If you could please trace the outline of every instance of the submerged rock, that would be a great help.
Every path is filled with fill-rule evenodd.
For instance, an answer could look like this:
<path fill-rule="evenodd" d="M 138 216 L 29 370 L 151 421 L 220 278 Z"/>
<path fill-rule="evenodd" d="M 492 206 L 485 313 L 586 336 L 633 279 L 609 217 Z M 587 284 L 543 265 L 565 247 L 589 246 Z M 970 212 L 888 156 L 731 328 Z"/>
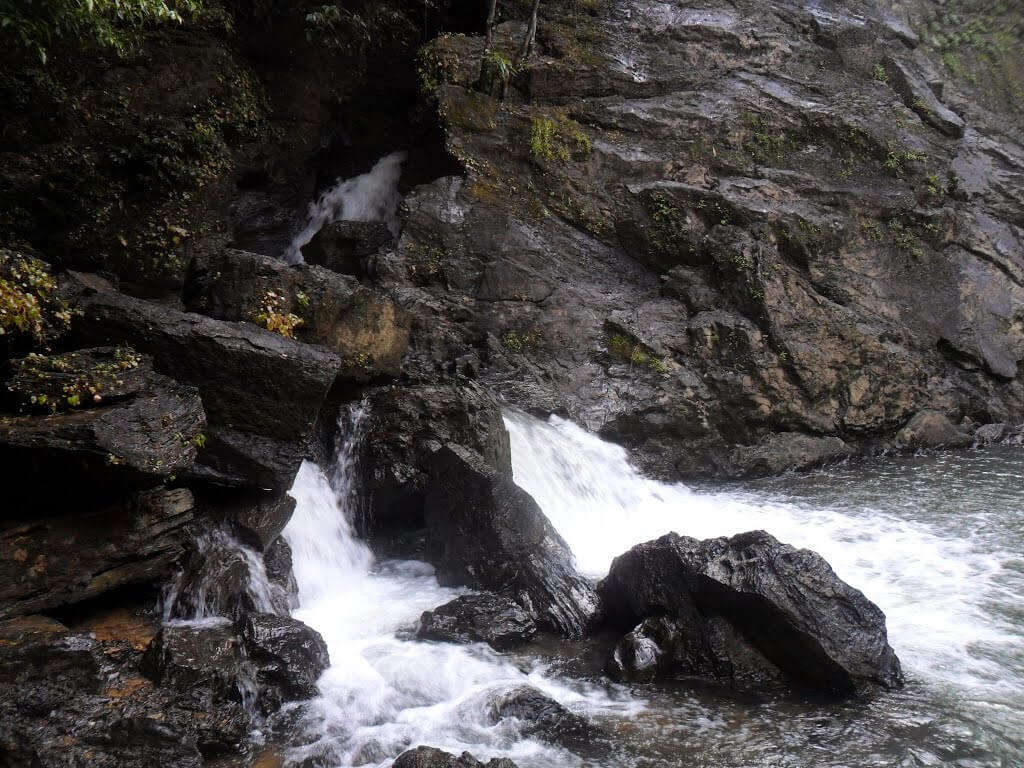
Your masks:
<path fill-rule="evenodd" d="M 421 615 L 417 636 L 422 639 L 461 643 L 484 642 L 499 650 L 509 649 L 529 642 L 537 630 L 535 623 L 531 617 L 519 604 L 507 597 L 492 593 L 483 593 L 462 596 Z"/>
<path fill-rule="evenodd" d="M 897 442 L 905 447 L 914 449 L 921 448 L 962 447 L 972 444 L 971 436 L 957 428 L 945 415 L 937 411 L 927 410 L 917 413 L 897 434 Z"/>
<path fill-rule="evenodd" d="M 576 571 L 571 551 L 530 495 L 515 484 L 510 477 L 496 471 L 477 456 L 458 446 L 444 446 L 431 457 L 429 483 L 426 496 L 425 515 L 429 538 L 428 551 L 442 578 L 479 589 L 506 590 L 542 625 L 571 637 L 581 636 L 591 624 L 598 610 L 597 597 L 589 582 Z"/>
<path fill-rule="evenodd" d="M 593 725 L 587 718 L 572 712 L 558 702 L 530 686 L 521 686 L 499 693 L 489 704 L 489 716 L 492 724 L 506 718 L 513 718 L 519 722 L 519 730 L 525 736 L 538 738 L 563 747 L 573 752 L 587 755 L 607 752 L 607 735 L 599 728 Z"/>
<path fill-rule="evenodd" d="M 123 502 L 95 511 L 8 523 L 0 526 L 0 618 L 56 608 L 94 597 L 121 586 L 158 582 L 169 576 L 191 537 L 188 527 L 194 520 L 192 494 L 186 489 L 160 489 L 133 494 Z"/>
<path fill-rule="evenodd" d="M 903 682 L 899 662 L 888 643 L 884 614 L 860 592 L 839 579 L 819 554 L 782 544 L 765 532 L 756 531 L 731 537 L 700 541 L 673 533 L 637 546 L 617 558 L 598 589 L 610 622 L 632 627 L 652 616 L 667 616 L 671 621 L 640 624 L 617 648 L 609 667 L 623 676 L 659 674 L 693 675 L 738 683 L 776 678 L 775 667 L 789 682 L 844 694 L 866 683 L 892 687 Z"/>
<path fill-rule="evenodd" d="M 517 768 L 516 764 L 506 758 L 493 758 L 486 763 L 482 763 L 467 752 L 463 752 L 459 757 L 432 747 L 421 746 L 402 753 L 392 764 L 392 768 Z"/>

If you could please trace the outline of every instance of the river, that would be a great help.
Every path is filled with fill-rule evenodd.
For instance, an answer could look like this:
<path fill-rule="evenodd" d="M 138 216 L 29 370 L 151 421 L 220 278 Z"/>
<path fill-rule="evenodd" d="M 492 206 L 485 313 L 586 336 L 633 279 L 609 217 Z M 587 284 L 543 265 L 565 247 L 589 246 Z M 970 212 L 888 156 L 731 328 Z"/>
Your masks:
<path fill-rule="evenodd" d="M 317 756 L 334 766 L 387 766 L 405 747 L 426 744 L 479 757 L 509 756 L 522 768 L 578 766 L 838 767 L 945 766 L 1009 768 L 1024 763 L 1024 448 L 997 446 L 960 453 L 887 457 L 801 474 L 717 488 L 666 484 L 643 478 L 629 464 L 624 451 L 557 417 L 546 423 L 517 412 L 507 412 L 515 482 L 530 492 L 571 547 L 582 572 L 597 579 L 606 573 L 612 558 L 633 545 L 672 530 L 701 539 L 763 528 L 785 542 L 819 551 L 842 579 L 860 589 L 886 612 L 891 645 L 900 657 L 907 680 L 904 689 L 839 703 L 795 694 L 740 694 L 692 684 L 620 685 L 606 680 L 570 646 L 554 642 L 503 655 L 481 645 L 463 646 L 416 641 L 410 634 L 421 612 L 453 598 L 460 591 L 439 586 L 429 565 L 412 561 L 378 561 L 347 524 L 354 473 L 351 455 L 359 420 L 330 474 L 306 462 L 291 491 L 299 503 L 285 534 L 293 549 L 300 604 L 295 615 L 323 633 L 333 664 L 320 680 L 321 697 L 305 708 L 301 726 L 311 737 L 291 757 Z M 515 720 L 490 721 L 488 705 L 496 692 L 526 682 L 604 727 L 614 747 L 610 757 L 579 756 L 522 735 Z"/>

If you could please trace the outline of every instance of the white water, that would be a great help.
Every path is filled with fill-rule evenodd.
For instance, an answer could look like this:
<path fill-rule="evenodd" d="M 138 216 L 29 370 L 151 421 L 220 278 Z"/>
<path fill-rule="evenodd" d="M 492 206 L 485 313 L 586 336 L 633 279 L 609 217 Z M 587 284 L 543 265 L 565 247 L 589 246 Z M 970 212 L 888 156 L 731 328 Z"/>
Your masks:
<path fill-rule="evenodd" d="M 397 214 L 400 197 L 398 185 L 401 174 L 401 167 L 406 158 L 406 152 L 394 152 L 380 159 L 368 173 L 340 181 L 309 205 L 307 225 L 293 238 L 284 255 L 284 260 L 290 264 L 303 263 L 301 249 L 313 239 L 323 226 L 334 221 L 380 221 L 385 223 L 396 236 L 399 228 Z"/>
<path fill-rule="evenodd" d="M 887 613 L 890 639 L 908 673 L 908 689 L 885 696 L 873 707 L 784 702 L 756 704 L 672 689 L 622 688 L 595 676 L 570 676 L 556 659 L 528 655 L 502 656 L 485 647 L 418 642 L 409 638 L 420 612 L 451 599 L 458 592 L 438 586 L 428 565 L 412 562 L 379 563 L 350 530 L 353 429 L 328 480 L 319 468 L 305 463 L 294 484 L 297 510 L 285 533 L 293 550 L 301 607 L 296 615 L 322 632 L 333 663 L 320 682 L 322 694 L 303 717 L 310 742 L 291 757 L 324 754 L 328 766 L 387 765 L 406 747 L 427 743 L 457 753 L 467 749 L 481 759 L 509 755 L 523 768 L 592 765 L 578 757 L 519 735 L 516 722 L 489 723 L 486 706 L 494 692 L 526 682 L 602 724 L 627 751 L 602 765 L 615 766 L 922 765 L 1007 766 L 1024 753 L 1011 734 L 1019 731 L 1024 682 L 1021 627 L 992 610 L 993 601 L 1019 608 L 1021 557 L 1014 544 L 980 544 L 974 537 L 976 521 L 946 526 L 908 511 L 922 507 L 912 480 L 901 486 L 905 496 L 870 495 L 822 475 L 830 497 L 844 504 L 824 503 L 766 489 L 707 494 L 642 478 L 629 464 L 624 451 L 563 420 L 541 422 L 521 413 L 507 413 L 516 482 L 530 492 L 571 546 L 583 571 L 599 578 L 615 557 L 633 544 L 673 531 L 701 538 L 763 528 L 784 541 L 821 552 L 842 578 L 862 590 Z"/>

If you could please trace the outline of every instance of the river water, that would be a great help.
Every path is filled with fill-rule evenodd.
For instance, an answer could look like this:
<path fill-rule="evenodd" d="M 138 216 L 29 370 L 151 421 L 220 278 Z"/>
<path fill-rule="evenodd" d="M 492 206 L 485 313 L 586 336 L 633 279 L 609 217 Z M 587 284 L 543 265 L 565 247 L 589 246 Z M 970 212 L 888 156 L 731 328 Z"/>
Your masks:
<path fill-rule="evenodd" d="M 617 553 L 671 530 L 701 538 L 763 528 L 785 542 L 821 552 L 840 577 L 861 590 L 887 613 L 890 642 L 901 659 L 908 683 L 902 690 L 840 704 L 801 696 L 737 694 L 682 683 L 635 686 L 614 685 L 578 658 L 577 650 L 554 643 L 514 654 L 498 654 L 485 647 L 418 642 L 409 636 L 421 612 L 453 598 L 459 591 L 438 586 L 429 565 L 408 561 L 378 561 L 348 527 L 352 490 L 351 443 L 327 474 L 305 463 L 292 487 L 298 509 L 284 534 L 293 548 L 301 604 L 295 615 L 323 633 L 333 664 L 320 681 L 322 696 L 306 708 L 302 727 L 313 737 L 291 757 L 319 755 L 335 766 L 386 765 L 408 745 L 427 744 L 480 757 L 509 756 L 523 768 L 594 765 L 651 767 L 832 766 L 948 766 L 1009 768 L 1024 765 L 1024 448 L 999 446 L 962 453 L 889 458 L 717 489 L 668 485 L 643 478 L 629 465 L 624 451 L 563 420 L 542 422 L 524 414 L 507 413 L 515 481 L 531 493 L 570 545 L 583 572 L 599 579 Z M 491 722 L 488 705 L 496 693 L 520 684 L 530 684 L 603 726 L 615 746 L 611 756 L 576 755 L 521 735 L 516 721 Z"/>

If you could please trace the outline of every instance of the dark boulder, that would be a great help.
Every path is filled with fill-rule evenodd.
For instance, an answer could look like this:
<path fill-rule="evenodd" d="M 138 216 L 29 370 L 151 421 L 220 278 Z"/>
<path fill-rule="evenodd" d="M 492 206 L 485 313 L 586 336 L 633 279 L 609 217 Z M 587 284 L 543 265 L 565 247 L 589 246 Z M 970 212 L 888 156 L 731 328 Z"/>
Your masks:
<path fill-rule="evenodd" d="M 289 265 L 280 259 L 247 252 L 228 249 L 217 255 L 193 261 L 185 287 L 184 296 L 187 309 L 222 320 L 252 322 L 266 324 L 271 314 L 289 319 L 295 339 L 324 347 L 337 354 L 342 363 L 337 373 L 340 378 L 361 381 L 400 374 L 402 359 L 409 342 L 409 319 L 406 313 L 383 295 L 361 284 L 356 279 L 310 264 Z"/>
<path fill-rule="evenodd" d="M 301 343 L 251 324 L 220 321 L 123 295 L 95 276 L 69 273 L 61 289 L 79 313 L 72 324 L 72 336 L 84 343 L 125 343 L 153 358 L 155 369 L 198 387 L 208 419 L 207 441 L 195 471 L 199 477 L 230 485 L 244 485 L 283 490 L 288 487 L 306 451 L 304 444 L 312 432 L 318 412 L 341 364 L 337 356 L 321 348 Z"/>
<path fill-rule="evenodd" d="M 225 526 L 239 541 L 261 552 L 266 550 L 278 537 L 290 520 L 295 508 L 295 499 L 286 493 L 270 493 L 233 489 L 204 489 L 197 493 L 197 507 L 201 513 Z"/>
<path fill-rule="evenodd" d="M 276 710 L 281 702 L 312 698 L 318 694 L 317 681 L 330 664 L 326 644 L 318 632 L 292 617 L 269 614 L 254 614 L 246 617 L 242 629 L 242 635 L 250 662 L 254 668 L 260 693 L 260 704 L 265 709 Z"/>
<path fill-rule="evenodd" d="M 429 458 L 444 444 L 457 444 L 478 454 L 490 468 L 507 476 L 511 476 L 511 456 L 509 442 L 498 403 L 484 388 L 472 383 L 457 385 L 426 385 L 407 387 L 388 387 L 372 391 L 368 397 L 368 418 L 359 461 L 368 509 L 368 522 L 373 532 L 421 527 L 424 495 L 428 481 Z"/>
<path fill-rule="evenodd" d="M 363 276 L 367 274 L 368 260 L 382 249 L 394 243 L 394 236 L 385 223 L 343 220 L 326 224 L 301 251 L 306 263 L 320 265 L 335 272 L 348 275 Z"/>
<path fill-rule="evenodd" d="M 492 592 L 461 596 L 430 611 L 426 611 L 421 616 L 417 636 L 422 639 L 459 643 L 484 642 L 499 650 L 512 648 L 529 642 L 537 631 L 535 623 L 531 617 L 519 604 L 507 597 Z"/>
<path fill-rule="evenodd" d="M 580 636 L 588 629 L 598 610 L 597 597 L 589 582 L 576 571 L 571 551 L 530 495 L 516 485 L 509 476 L 496 471 L 476 455 L 461 447 L 449 445 L 439 449 L 431 458 L 429 483 L 426 494 L 425 515 L 429 538 L 428 551 L 442 578 L 449 582 L 462 583 L 480 590 L 508 591 L 540 624 L 569 636 Z"/>
<path fill-rule="evenodd" d="M 971 444 L 972 440 L 971 436 L 959 429 L 942 413 L 932 410 L 924 410 L 916 414 L 897 434 L 897 442 L 902 446 L 913 449 L 926 448 L 963 447 Z"/>
<path fill-rule="evenodd" d="M 157 582 L 168 576 L 183 553 L 191 535 L 187 528 L 193 519 L 193 498 L 187 489 L 159 489 L 138 493 L 117 504 L 95 511 L 8 523 L 0 528 L 0 618 L 50 609 L 88 599 L 125 585 Z"/>
<path fill-rule="evenodd" d="M 608 744 L 607 735 L 586 718 L 569 710 L 558 702 L 530 686 L 521 686 L 499 693 L 490 703 L 488 711 L 490 721 L 495 724 L 506 717 L 519 721 L 519 730 L 524 736 L 537 738 L 563 747 L 573 752 L 588 755 L 606 753 Z"/>
<path fill-rule="evenodd" d="M 242 702 L 250 689 L 246 683 L 241 639 L 237 635 L 228 621 L 197 626 L 164 625 L 146 650 L 141 662 L 141 671 L 158 686 L 200 692 L 205 700 L 214 705 L 227 701 Z"/>
<path fill-rule="evenodd" d="M 820 555 L 783 544 L 761 530 L 726 538 L 700 541 L 673 533 L 637 546 L 615 559 L 607 578 L 598 587 L 610 622 L 631 628 L 650 616 L 669 616 L 677 623 L 660 637 L 647 626 L 618 650 L 625 651 L 644 636 L 660 648 L 657 658 L 667 650 L 677 656 L 680 642 L 684 663 L 672 666 L 673 672 L 730 680 L 772 678 L 772 669 L 758 663 L 761 656 L 790 680 L 800 685 L 843 693 L 869 683 L 892 688 L 902 682 L 899 662 L 887 640 L 884 614 L 859 591 L 839 579 Z M 629 661 L 623 656 L 618 666 L 628 669 Z M 672 643 L 665 643 L 664 634 L 672 636 Z"/>
<path fill-rule="evenodd" d="M 287 614 L 289 609 L 288 598 L 283 588 L 269 580 L 263 557 L 222 531 L 214 530 L 196 540 L 168 597 L 167 615 L 175 619 L 195 619 L 221 617 L 238 620 L 253 612 L 273 612 Z"/>
<path fill-rule="evenodd" d="M 73 500 L 77 504 L 114 497 L 120 492 L 151 487 L 193 467 L 205 425 L 203 405 L 196 389 L 154 372 L 151 360 L 128 349 L 100 348 L 53 356 L 34 355 L 12 362 L 13 375 L 7 384 L 7 397 L 21 409 L 37 411 L 29 415 L 0 415 L 0 461 L 10 476 L 21 479 L 8 490 L 7 515 L 49 507 Z"/>
<path fill-rule="evenodd" d="M 293 569 L 293 560 L 291 547 L 283 536 L 278 536 L 267 548 L 263 555 L 263 560 L 267 577 L 273 588 L 279 590 L 290 610 L 298 607 L 298 586 Z"/>
<path fill-rule="evenodd" d="M 433 747 L 421 746 L 403 753 L 392 763 L 392 768 L 517 768 L 515 763 L 506 758 L 494 758 L 486 763 L 482 763 L 467 752 L 463 752 L 459 757 Z"/>

